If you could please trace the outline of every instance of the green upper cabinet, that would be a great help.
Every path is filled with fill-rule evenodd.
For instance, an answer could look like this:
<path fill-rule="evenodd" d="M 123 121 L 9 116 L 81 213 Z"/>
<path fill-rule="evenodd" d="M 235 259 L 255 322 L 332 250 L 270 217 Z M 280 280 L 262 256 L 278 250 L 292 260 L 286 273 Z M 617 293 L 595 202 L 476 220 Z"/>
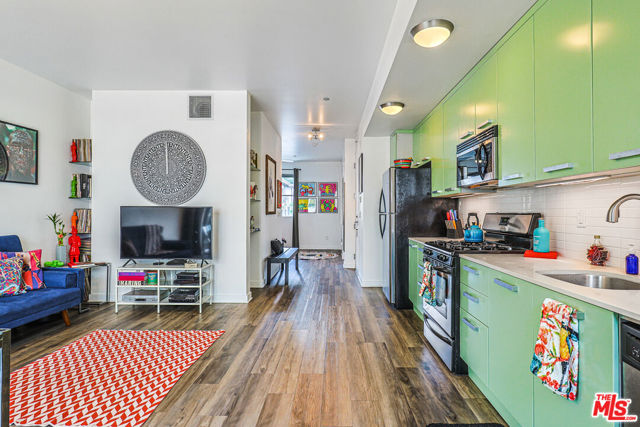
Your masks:
<path fill-rule="evenodd" d="M 497 86 L 497 101 L 499 128 L 499 177 L 501 186 L 505 186 L 533 181 L 535 177 L 534 113 L 534 66 L 533 37 L 533 19 L 529 19 L 501 48 L 497 54 L 498 81 Z"/>
<path fill-rule="evenodd" d="M 479 133 L 497 123 L 497 59 L 496 55 L 492 55 L 487 61 L 482 64 L 471 78 L 470 82 L 472 89 L 472 104 L 474 104 L 474 109 L 470 103 L 467 107 L 467 113 L 469 114 L 473 108 L 474 114 L 475 134 Z"/>
<path fill-rule="evenodd" d="M 433 111 L 426 123 L 427 128 L 426 135 L 427 146 L 426 155 L 431 158 L 432 181 L 432 190 L 444 190 L 444 170 L 443 147 L 443 109 L 440 104 Z"/>
<path fill-rule="evenodd" d="M 463 116 L 464 110 L 464 102 L 468 100 L 467 96 L 468 92 L 463 85 L 450 97 L 445 101 L 443 109 L 443 188 L 442 192 L 435 195 L 440 195 L 458 190 L 457 183 L 457 168 L 456 147 L 460 140 L 460 128 L 469 127 L 469 119 Z"/>
<path fill-rule="evenodd" d="M 576 401 L 571 401 L 555 394 L 541 383 L 535 376 L 533 380 L 534 421 L 536 426 L 569 425 L 581 426 L 610 425 L 603 417 L 592 418 L 591 413 L 596 393 L 619 392 L 618 370 L 617 317 L 614 313 L 573 298 L 536 286 L 533 291 L 533 305 L 539 320 L 541 305 L 545 298 L 550 298 L 571 306 L 583 313 L 585 320 L 579 320 L 579 354 L 578 395 Z"/>
<path fill-rule="evenodd" d="M 593 0 L 593 84 L 594 156 L 595 170 L 600 171 L 640 165 L 640 126 L 637 121 L 640 116 L 640 86 L 637 79 L 640 74 L 640 58 L 638 44 L 640 40 L 640 0 Z"/>
<path fill-rule="evenodd" d="M 592 136 L 591 127 L 591 74 L 591 0 L 550 0 L 534 14 L 535 92 L 535 135 L 536 157 L 536 180 L 542 180 L 591 172 L 593 168 Z"/>
<path fill-rule="evenodd" d="M 423 158 L 427 156 L 427 122 L 425 121 L 414 129 L 413 136 L 413 156 L 414 162 L 418 162 Z"/>

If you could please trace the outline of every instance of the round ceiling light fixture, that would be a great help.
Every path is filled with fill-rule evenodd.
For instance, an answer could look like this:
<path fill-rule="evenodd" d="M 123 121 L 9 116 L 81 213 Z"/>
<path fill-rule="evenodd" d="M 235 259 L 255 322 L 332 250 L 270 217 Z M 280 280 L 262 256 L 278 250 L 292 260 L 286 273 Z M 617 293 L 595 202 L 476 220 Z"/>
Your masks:
<path fill-rule="evenodd" d="M 404 106 L 405 105 L 401 102 L 393 101 L 391 102 L 387 102 L 380 105 L 379 107 L 382 112 L 388 115 L 395 115 L 399 113 L 403 110 Z"/>
<path fill-rule="evenodd" d="M 413 27 L 410 32 L 415 43 L 422 47 L 429 48 L 437 47 L 446 41 L 450 36 L 453 31 L 454 27 L 453 23 L 444 19 L 430 19 L 419 24 Z"/>

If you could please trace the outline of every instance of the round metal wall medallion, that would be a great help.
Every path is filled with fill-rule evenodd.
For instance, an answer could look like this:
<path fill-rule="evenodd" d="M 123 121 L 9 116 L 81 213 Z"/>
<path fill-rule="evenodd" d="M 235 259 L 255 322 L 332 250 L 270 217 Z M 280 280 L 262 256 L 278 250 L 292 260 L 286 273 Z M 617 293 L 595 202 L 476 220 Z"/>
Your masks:
<path fill-rule="evenodd" d="M 153 203 L 164 205 L 177 205 L 185 203 L 196 195 L 202 186 L 206 175 L 206 160 L 203 152 L 197 143 L 187 135 L 174 131 L 165 130 L 154 133 L 143 139 L 134 151 L 131 162 L 131 174 L 133 182 L 140 194 Z"/>

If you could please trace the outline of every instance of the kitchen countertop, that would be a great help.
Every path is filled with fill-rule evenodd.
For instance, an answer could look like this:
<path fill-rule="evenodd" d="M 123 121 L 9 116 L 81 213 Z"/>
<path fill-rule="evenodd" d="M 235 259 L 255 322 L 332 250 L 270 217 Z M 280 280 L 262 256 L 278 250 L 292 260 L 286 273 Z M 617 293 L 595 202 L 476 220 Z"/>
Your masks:
<path fill-rule="evenodd" d="M 592 266 L 586 261 L 575 260 L 561 257 L 555 260 L 531 258 L 526 258 L 522 255 L 510 254 L 460 254 L 462 258 L 515 277 L 609 310 L 640 322 L 640 290 L 617 290 L 590 288 L 581 286 L 544 276 L 539 272 L 604 272 L 622 276 L 627 280 L 637 282 L 640 288 L 640 277 L 625 274 L 622 268 Z"/>
<path fill-rule="evenodd" d="M 459 241 L 463 239 L 457 238 L 437 237 L 409 237 L 409 240 L 412 240 L 418 243 L 422 243 L 423 244 L 429 241 L 437 241 L 435 240 L 442 241 Z"/>

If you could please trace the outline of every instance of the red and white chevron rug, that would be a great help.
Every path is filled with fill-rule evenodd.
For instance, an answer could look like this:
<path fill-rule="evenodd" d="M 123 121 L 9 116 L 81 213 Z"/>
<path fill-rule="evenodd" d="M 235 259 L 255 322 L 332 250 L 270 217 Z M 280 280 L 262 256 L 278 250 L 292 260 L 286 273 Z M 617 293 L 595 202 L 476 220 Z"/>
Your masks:
<path fill-rule="evenodd" d="M 49 355 L 35 361 L 12 373 L 10 389 L 10 422 L 16 425 L 89 426 L 129 427 L 143 424 L 181 376 L 225 331 L 141 331 L 97 330 Z"/>

